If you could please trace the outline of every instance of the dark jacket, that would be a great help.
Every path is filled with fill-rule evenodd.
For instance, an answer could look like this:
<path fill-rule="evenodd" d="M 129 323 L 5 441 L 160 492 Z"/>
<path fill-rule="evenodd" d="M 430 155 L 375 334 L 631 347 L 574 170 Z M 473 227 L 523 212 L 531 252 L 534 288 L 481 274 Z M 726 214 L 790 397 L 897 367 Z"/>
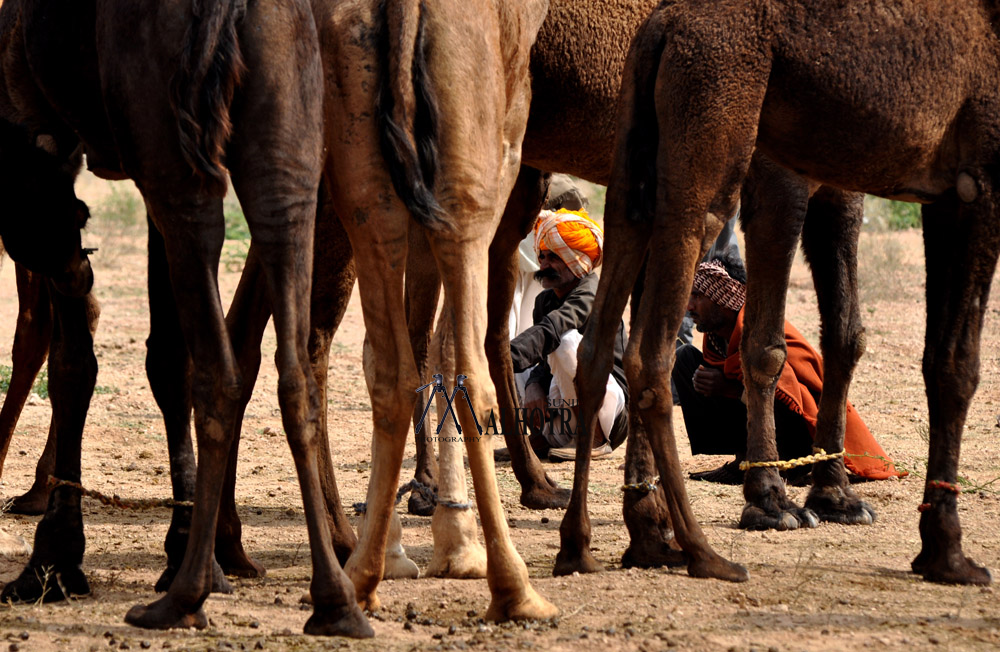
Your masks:
<path fill-rule="evenodd" d="M 580 283 L 562 299 L 551 289 L 542 291 L 536 298 L 533 313 L 533 326 L 527 329 L 511 341 L 511 354 L 515 373 L 537 365 L 525 384 L 539 383 L 547 394 L 552 377 L 546 357 L 558 348 L 563 334 L 573 328 L 584 332 L 591 311 L 599 280 L 596 273 L 591 272 L 580 279 Z M 623 391 L 627 402 L 629 396 L 623 368 L 623 354 L 627 341 L 624 331 L 624 326 L 621 322 L 615 340 L 615 353 L 612 375 Z"/>

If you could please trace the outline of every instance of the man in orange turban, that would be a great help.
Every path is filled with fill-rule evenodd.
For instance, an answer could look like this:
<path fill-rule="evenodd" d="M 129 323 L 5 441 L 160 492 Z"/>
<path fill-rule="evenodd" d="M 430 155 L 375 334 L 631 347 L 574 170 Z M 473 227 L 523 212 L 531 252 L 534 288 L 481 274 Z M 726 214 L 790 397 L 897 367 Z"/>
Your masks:
<path fill-rule="evenodd" d="M 692 454 L 735 455 L 737 459 L 714 470 L 691 474 L 691 478 L 728 484 L 742 484 L 744 474 L 737 466 L 745 456 L 747 432 L 747 408 L 741 399 L 744 391 L 739 347 L 742 336 L 746 273 L 739 259 L 724 256 L 698 266 L 687 310 L 704 336 L 702 351 L 687 343 L 677 349 L 672 379 L 678 394 Z M 787 358 L 776 388 L 774 408 L 776 442 L 780 458 L 786 460 L 811 455 L 823 379 L 823 368 L 820 356 L 787 320 L 785 326 Z M 896 470 L 887 454 L 879 445 L 852 405 L 848 402 L 844 445 L 847 470 L 870 480 L 906 475 Z M 792 471 L 803 476 L 811 468 L 805 465 Z"/>
<path fill-rule="evenodd" d="M 561 209 L 557 211 L 542 210 L 536 224 L 534 241 L 540 269 L 534 274 L 545 289 L 536 298 L 532 316 L 534 324 L 511 341 L 511 352 L 515 373 L 534 367 L 526 381 L 522 405 L 528 415 L 537 415 L 533 424 L 541 429 L 532 435 L 531 444 L 538 454 L 554 460 L 575 459 L 576 409 L 576 393 L 573 381 L 576 371 L 576 354 L 596 293 L 598 278 L 594 270 L 602 262 L 603 230 L 583 211 Z M 626 438 L 628 428 L 626 406 L 628 397 L 622 361 L 625 344 L 624 328 L 621 323 L 616 341 L 614 369 L 608 379 L 606 395 L 598 414 L 599 427 L 594 436 L 592 458 L 605 457 Z"/>

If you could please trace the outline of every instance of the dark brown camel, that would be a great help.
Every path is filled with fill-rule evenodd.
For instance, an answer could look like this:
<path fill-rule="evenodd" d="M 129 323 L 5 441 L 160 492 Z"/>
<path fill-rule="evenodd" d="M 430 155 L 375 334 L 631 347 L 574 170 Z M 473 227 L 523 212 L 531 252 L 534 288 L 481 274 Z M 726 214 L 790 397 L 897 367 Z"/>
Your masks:
<path fill-rule="evenodd" d="M 309 7 L 303 3 L 181 2 L 166 8 L 111 1 L 72 3 L 6 1 L 1 10 L 5 80 L 12 109 L 3 113 L 6 121 L 24 124 L 31 136 L 50 136 L 60 157 L 84 147 L 93 170 L 109 178 L 132 177 L 140 189 L 162 243 L 151 239 L 150 284 L 165 291 L 151 293 L 153 324 L 163 326 L 162 342 L 182 342 L 196 363 L 190 370 L 199 457 L 192 521 L 184 558 L 166 596 L 151 605 L 132 608 L 126 620 L 142 627 L 206 626 L 202 605 L 212 585 L 212 553 L 221 484 L 241 383 L 219 300 L 216 277 L 222 235 L 223 155 L 247 217 L 264 273 L 278 333 L 279 401 L 303 490 L 313 558 L 315 610 L 305 627 L 309 633 L 369 636 L 373 633 L 358 607 L 353 588 L 333 556 L 315 461 L 317 397 L 306 354 L 313 226 L 321 163 L 321 73 L 315 24 Z M 86 581 L 80 569 L 84 544 L 78 490 L 68 486 L 56 488 L 35 538 L 35 553 L 21 577 L 5 586 L 2 599 L 32 599 L 40 593 L 35 570 L 52 565 L 69 593 L 87 592 Z M 79 432 L 73 440 L 58 440 L 56 470 L 62 479 L 79 481 Z M 157 315 L 176 315 L 174 320 L 155 321 Z M 74 332 L 87 332 L 85 320 Z M 22 189 L 11 184 L 10 195 Z"/>
<path fill-rule="evenodd" d="M 11 377 L 0 414 L 0 476 L 18 420 L 40 369 L 47 358 L 52 338 L 53 320 L 53 306 L 45 279 L 15 262 L 15 277 L 18 296 L 18 313 L 11 356 L 12 368 Z M 34 482 L 26 493 L 11 499 L 7 512 L 18 514 L 35 515 L 44 513 L 48 502 L 49 488 L 46 479 L 55 471 L 57 424 L 52 420 L 44 449 L 36 465 Z M 96 331 L 100 313 L 100 306 L 93 294 L 87 293 L 88 328 L 92 339 Z"/>
<path fill-rule="evenodd" d="M 786 353 L 781 329 L 789 270 L 800 232 L 819 297 L 825 377 L 815 444 L 829 451 L 842 451 L 847 387 L 865 342 L 857 304 L 856 249 L 861 213 L 858 192 L 923 203 L 928 317 L 923 365 L 930 419 L 930 451 L 920 526 L 922 549 L 911 565 L 928 580 L 968 584 L 988 584 L 991 575 L 962 554 L 956 483 L 961 431 L 978 379 L 980 330 L 1000 246 L 1000 221 L 997 217 L 1000 95 L 995 83 L 1000 67 L 996 2 L 938 3 L 930 0 L 878 1 L 860 7 L 831 0 L 809 3 L 733 0 L 725 10 L 695 2 L 665 2 L 655 10 L 634 42 L 623 91 L 614 175 L 609 193 L 606 267 L 594 310 L 596 325 L 581 349 L 581 368 L 608 369 L 612 363 L 598 342 L 609 342 L 631 285 L 647 252 L 657 260 L 657 273 L 646 274 L 646 292 L 657 300 L 644 303 L 627 355 L 628 379 L 652 438 L 661 476 L 668 485 L 677 538 L 693 557 L 707 551 L 683 493 L 672 435 L 669 378 L 674 348 L 661 336 L 679 325 L 697 259 L 736 202 L 742 185 L 749 279 L 742 353 L 749 407 L 748 462 L 776 460 L 772 399 Z M 789 501 L 776 471 L 750 468 L 745 481 L 743 527 L 786 527 L 807 523 L 812 517 L 846 523 L 871 523 L 874 512 L 848 487 L 842 458 L 814 465 L 814 483 L 803 510 Z M 577 378 L 585 412 L 597 401 L 596 375 Z"/>

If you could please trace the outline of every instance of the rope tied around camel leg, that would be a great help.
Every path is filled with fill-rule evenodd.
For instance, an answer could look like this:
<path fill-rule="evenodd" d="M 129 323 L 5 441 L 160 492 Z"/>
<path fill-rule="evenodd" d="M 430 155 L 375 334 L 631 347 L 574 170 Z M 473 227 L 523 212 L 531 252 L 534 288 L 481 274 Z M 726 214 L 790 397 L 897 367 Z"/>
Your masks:
<path fill-rule="evenodd" d="M 472 502 L 462 502 L 464 503 L 446 501 L 439 499 L 436 493 L 431 487 L 420 482 L 414 478 L 406 484 L 402 485 L 397 491 L 394 505 L 398 505 L 405 496 L 412 491 L 416 491 L 423 495 L 428 501 L 435 505 L 453 509 L 472 509 Z M 352 507 L 358 515 L 366 513 L 367 509 L 367 502 L 355 502 Z"/>
<path fill-rule="evenodd" d="M 962 493 L 961 487 L 956 483 L 938 480 L 928 480 L 926 484 L 927 488 L 932 489 L 940 489 L 957 496 Z M 917 510 L 922 513 L 932 508 L 933 504 L 930 502 L 924 502 L 919 505 Z"/>
<path fill-rule="evenodd" d="M 193 501 L 180 501 L 172 499 L 140 499 L 132 500 L 124 499 L 116 495 L 108 495 L 95 490 L 88 489 L 79 483 L 60 479 L 50 475 L 47 480 L 47 488 L 52 489 L 65 486 L 79 490 L 82 496 L 94 498 L 103 504 L 122 509 L 142 510 L 156 508 L 193 507 Z"/>
<path fill-rule="evenodd" d="M 656 490 L 657 485 L 660 480 L 660 476 L 656 476 L 650 480 L 647 480 L 642 482 L 622 485 L 620 489 L 624 492 L 629 491 L 635 491 L 645 493 L 650 493 Z"/>

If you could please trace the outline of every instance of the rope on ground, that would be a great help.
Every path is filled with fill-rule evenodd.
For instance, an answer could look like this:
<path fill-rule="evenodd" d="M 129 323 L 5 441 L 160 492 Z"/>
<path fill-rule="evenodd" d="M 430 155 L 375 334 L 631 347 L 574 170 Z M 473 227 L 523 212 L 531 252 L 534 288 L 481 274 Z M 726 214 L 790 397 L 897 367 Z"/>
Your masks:
<path fill-rule="evenodd" d="M 845 451 L 841 451 L 836 453 L 827 453 L 823 448 L 814 449 L 813 455 L 806 456 L 785 461 L 780 460 L 776 461 L 766 461 L 752 462 L 744 461 L 740 463 L 739 470 L 746 470 L 752 468 L 776 468 L 780 470 L 786 470 L 818 462 L 833 460 L 845 455 Z"/>
<path fill-rule="evenodd" d="M 962 492 L 961 487 L 956 483 L 951 483 L 946 481 L 934 480 L 928 480 L 926 484 L 928 489 L 941 489 L 951 493 L 958 497 Z M 932 508 L 932 503 L 928 502 L 923 502 L 918 507 L 918 512 L 924 512 Z"/>
<path fill-rule="evenodd" d="M 639 491 L 645 493 L 650 493 L 655 491 L 656 487 L 660 480 L 660 476 L 657 476 L 652 479 L 637 483 L 629 484 L 625 484 L 621 486 L 621 491 L 625 492 L 628 491 Z"/>
<path fill-rule="evenodd" d="M 47 478 L 47 486 L 51 489 L 64 486 L 79 490 L 83 496 L 94 498 L 103 504 L 122 509 L 142 510 L 156 508 L 193 507 L 194 503 L 190 501 L 179 501 L 171 499 L 145 499 L 127 500 L 115 495 L 110 496 L 97 491 L 88 489 L 79 483 L 58 479 L 51 475 Z"/>
<path fill-rule="evenodd" d="M 471 509 L 473 505 L 469 502 L 459 503 L 439 499 L 435 491 L 431 487 L 420 482 L 414 478 L 408 483 L 400 487 L 397 491 L 394 505 L 398 505 L 404 496 L 412 491 L 416 491 L 422 495 L 431 503 L 435 505 L 453 509 Z M 357 514 L 364 514 L 367 510 L 367 502 L 358 502 L 353 504 L 353 508 Z"/>

